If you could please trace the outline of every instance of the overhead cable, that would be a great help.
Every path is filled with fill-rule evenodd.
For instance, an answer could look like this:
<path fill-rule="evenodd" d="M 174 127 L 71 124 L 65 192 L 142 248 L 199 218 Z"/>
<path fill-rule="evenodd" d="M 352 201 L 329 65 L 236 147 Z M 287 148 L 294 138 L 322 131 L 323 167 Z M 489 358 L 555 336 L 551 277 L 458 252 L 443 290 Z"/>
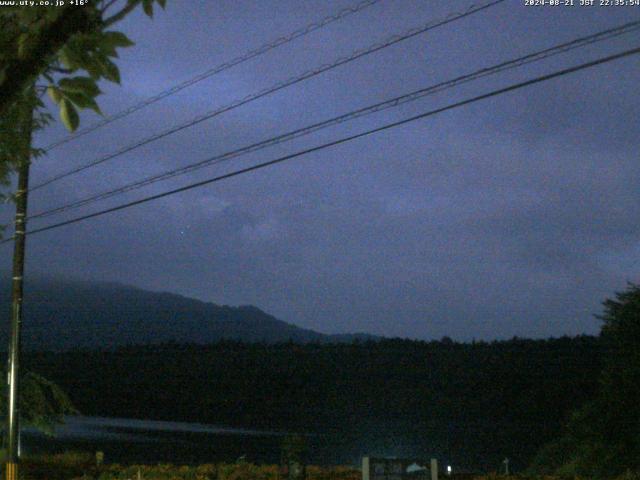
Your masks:
<path fill-rule="evenodd" d="M 150 143 L 166 137 L 266 96 L 338 67 L 416 36 L 438 27 L 443 26 L 501 3 L 506 0 L 493 0 L 489 2 L 471 6 L 463 12 L 452 13 L 440 20 L 429 22 L 423 25 L 408 30 L 400 35 L 394 35 L 381 42 L 353 52 L 349 56 L 342 57 L 329 64 L 325 64 L 255 93 L 249 95 L 217 109 L 198 116 L 182 124 L 175 126 L 125 147 L 115 152 L 104 156 L 90 162 L 66 171 L 30 188 L 33 191 L 118 157 Z"/>
<path fill-rule="evenodd" d="M 339 124 L 423 98 L 475 80 L 545 59 L 553 56 L 636 31 L 640 30 L 640 21 L 635 21 L 579 38 L 542 50 L 488 67 L 424 88 L 320 122 L 279 135 L 260 142 L 224 153 L 211 158 L 158 174 L 103 192 L 54 208 L 31 215 L 28 220 L 44 218 L 131 191 L 181 175 L 185 174 L 278 144 L 293 140 L 331 126 Z"/>
<path fill-rule="evenodd" d="M 175 94 L 199 82 L 284 45 L 355 13 L 359 12 L 383 0 L 365 0 L 351 7 L 345 8 L 334 14 L 312 23 L 289 34 L 270 41 L 257 48 L 207 70 L 157 94 L 141 101 L 123 110 L 108 116 L 93 124 L 79 130 L 73 134 L 45 146 L 43 150 L 48 151 L 74 140 L 157 102 Z"/>
<path fill-rule="evenodd" d="M 29 230 L 26 234 L 31 235 L 51 230 L 128 208 L 214 183 L 223 180 L 261 169 L 331 147 L 342 144 L 418 120 L 433 116 L 437 114 L 536 84 L 600 65 L 626 57 L 640 53 L 640 46 L 619 53 L 599 58 L 595 60 L 540 76 L 483 94 L 460 101 L 398 121 L 386 124 L 382 126 L 313 147 L 248 167 L 184 186 L 179 188 L 164 192 L 89 214 L 77 217 L 33 230 Z M 12 238 L 0 241 L 0 244 L 10 242 Z"/>

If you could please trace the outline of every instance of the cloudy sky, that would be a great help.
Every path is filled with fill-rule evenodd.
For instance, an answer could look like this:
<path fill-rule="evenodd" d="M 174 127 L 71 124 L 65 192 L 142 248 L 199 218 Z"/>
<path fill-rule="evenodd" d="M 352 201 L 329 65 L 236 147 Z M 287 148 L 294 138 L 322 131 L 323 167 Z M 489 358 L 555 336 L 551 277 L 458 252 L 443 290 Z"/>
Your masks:
<path fill-rule="evenodd" d="M 459 340 L 597 333 L 600 302 L 638 278 L 640 252 L 639 59 L 638 55 L 523 89 L 291 160 L 285 163 L 28 238 L 27 274 L 114 281 L 230 305 L 253 304 L 288 322 L 323 332 L 361 332 L 426 339 L 448 336 Z M 640 18 L 640 7 L 574 7 L 525 6 L 524 0 L 508 1 L 397 44 L 270 95 L 33 192 L 29 212 L 36 213 L 176 167 L 186 165 L 466 73 Z M 54 150 L 32 167 L 32 185 L 127 145 L 399 33 L 469 7 L 470 0 L 381 0 L 376 4 L 252 60 L 207 79 L 149 107 Z M 157 12 L 152 21 L 138 12 L 119 25 L 137 44 L 121 54 L 122 86 L 104 84 L 100 104 L 108 115 L 283 35 L 358 3 L 353 0 L 169 0 L 166 12 Z M 640 34 L 636 32 L 447 91 L 60 215 L 31 222 L 32 229 L 188 184 L 392 122 L 507 85 L 639 45 Z M 66 135 L 58 124 L 37 136 L 42 146 Z M 94 124 L 99 118 L 91 113 L 82 116 L 82 125 Z M 11 248 L 3 247 L 4 268 L 9 269 Z M 11 207 L 6 207 L 2 219 L 10 219 Z"/>

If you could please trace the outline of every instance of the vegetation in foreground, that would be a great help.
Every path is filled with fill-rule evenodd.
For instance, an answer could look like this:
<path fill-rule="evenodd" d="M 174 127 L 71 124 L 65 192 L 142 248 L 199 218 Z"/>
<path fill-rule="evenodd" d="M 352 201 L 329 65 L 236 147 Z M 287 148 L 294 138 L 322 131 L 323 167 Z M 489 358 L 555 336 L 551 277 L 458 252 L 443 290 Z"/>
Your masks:
<path fill-rule="evenodd" d="M 640 473 L 640 285 L 630 284 L 626 291 L 617 293 L 614 299 L 604 301 L 604 313 L 600 318 L 603 322 L 600 338 L 603 346 L 602 367 L 600 372 L 596 394 L 572 414 L 566 425 L 563 434 L 541 449 L 529 468 L 531 472 L 602 478 L 611 477 L 630 472 Z"/>
<path fill-rule="evenodd" d="M 129 479 L 162 480 L 278 480 L 286 479 L 286 472 L 278 465 L 256 465 L 248 462 L 209 464 L 191 466 L 166 464 L 150 465 L 127 465 L 112 464 L 96 465 L 95 456 L 87 453 L 69 452 L 64 454 L 27 457 L 23 462 L 23 475 L 26 480 L 122 480 Z M 359 480 L 361 476 L 360 471 L 352 467 L 340 466 L 323 467 L 307 466 L 305 480 Z"/>
<path fill-rule="evenodd" d="M 231 463 L 207 464 L 192 466 L 166 464 L 150 465 L 122 465 L 114 464 L 96 465 L 95 456 L 87 453 L 69 452 L 64 454 L 28 457 L 24 460 L 22 475 L 25 480 L 191 480 L 287 480 L 286 471 L 277 465 L 257 465 L 245 462 Z M 304 480 L 361 480 L 361 471 L 351 466 L 307 466 Z M 501 475 L 494 472 L 487 475 L 456 475 L 448 476 L 441 474 L 443 480 L 564 480 L 571 478 L 578 480 L 585 477 L 556 475 Z M 618 476 L 613 480 L 640 480 L 640 475 L 627 472 Z"/>
<path fill-rule="evenodd" d="M 178 420 L 192 420 L 225 424 L 225 419 L 236 418 L 246 426 L 304 431 L 323 428 L 343 443 L 330 441 L 332 448 L 353 459 L 366 454 L 408 456 L 432 455 L 469 468 L 488 471 L 507 455 L 519 470 L 528 463 L 530 474 L 588 478 L 611 478 L 640 470 L 640 286 L 631 284 L 627 290 L 604 302 L 603 326 L 600 338 L 584 337 L 549 340 L 514 340 L 507 342 L 460 344 L 447 340 L 431 343 L 397 340 L 337 345 L 255 344 L 228 342 L 205 346 L 177 344 L 123 348 L 113 352 L 87 352 L 45 353 L 29 355 L 28 363 L 61 385 L 84 412 L 109 416 L 141 417 L 140 413 Z M 309 459 L 318 463 L 342 463 L 346 460 L 321 458 Z M 112 396 L 113 391 L 129 392 L 127 396 Z M 183 391 L 194 393 L 186 398 Z"/>
<path fill-rule="evenodd" d="M 482 471 L 496 469 L 507 456 L 513 469 L 523 470 L 540 447 L 560 435 L 567 416 L 596 393 L 601 344 L 594 336 L 545 340 L 514 340 L 502 342 L 463 344 L 444 339 L 439 342 L 395 340 L 349 344 L 257 344 L 226 342 L 209 345 L 160 345 L 121 348 L 114 352 L 85 351 L 26 354 L 24 364 L 60 385 L 85 415 L 197 422 L 255 429 L 316 433 L 318 441 L 312 445 L 310 463 L 347 464 L 364 455 L 420 456 L 432 455 L 465 468 Z M 275 462 L 277 458 L 260 458 L 260 462 Z"/>

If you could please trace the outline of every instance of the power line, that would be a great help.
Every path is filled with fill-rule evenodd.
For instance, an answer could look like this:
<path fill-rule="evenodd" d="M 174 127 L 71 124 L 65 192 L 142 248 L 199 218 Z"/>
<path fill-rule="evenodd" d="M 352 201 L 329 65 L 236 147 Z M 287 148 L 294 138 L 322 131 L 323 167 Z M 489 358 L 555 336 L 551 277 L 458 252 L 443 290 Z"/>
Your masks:
<path fill-rule="evenodd" d="M 200 115 L 185 123 L 168 129 L 93 161 L 53 177 L 31 188 L 31 191 L 37 190 L 54 182 L 98 165 L 160 139 L 168 136 L 251 102 L 308 79 L 403 41 L 409 39 L 433 29 L 453 22 L 501 3 L 506 0 L 494 0 L 480 5 L 473 4 L 463 12 L 451 13 L 442 19 L 413 28 L 400 35 L 395 35 L 382 42 L 374 44 L 364 49 L 359 49 L 353 52 L 348 56 L 342 57 L 329 64 L 325 64 L 284 81 L 210 112 Z"/>
<path fill-rule="evenodd" d="M 205 160 L 145 178 L 111 190 L 97 194 L 54 208 L 32 215 L 29 220 L 43 218 L 83 206 L 181 175 L 246 154 L 251 153 L 310 134 L 325 128 L 342 123 L 435 94 L 462 84 L 548 58 L 552 56 L 606 40 L 638 30 L 640 26 L 640 21 L 635 21 L 579 38 L 489 67 L 484 68 L 462 76 L 424 88 L 320 122 L 279 135 L 263 141 L 215 156 Z"/>
<path fill-rule="evenodd" d="M 179 193 L 267 167 L 298 157 L 367 136 L 460 107 L 535 84 L 546 81 L 629 56 L 640 53 L 640 47 L 629 50 L 575 66 L 564 69 L 505 87 L 420 114 L 373 129 L 300 151 L 282 157 L 191 184 L 186 186 L 123 204 L 110 208 L 37 229 L 28 231 L 26 235 L 31 235 L 54 229 L 128 208 Z M 10 242 L 12 238 L 0 241 L 0 244 Z"/>
<path fill-rule="evenodd" d="M 112 115 L 108 116 L 92 125 L 79 130 L 75 133 L 52 143 L 43 148 L 47 152 L 57 147 L 77 139 L 104 126 L 129 115 L 172 95 L 201 81 L 268 52 L 301 37 L 305 36 L 328 25 L 374 5 L 383 0 L 365 0 L 351 7 L 344 8 L 335 14 L 326 17 L 316 22 L 312 23 L 289 34 L 266 43 L 256 49 L 247 52 L 233 59 L 218 65 L 140 102 Z"/>

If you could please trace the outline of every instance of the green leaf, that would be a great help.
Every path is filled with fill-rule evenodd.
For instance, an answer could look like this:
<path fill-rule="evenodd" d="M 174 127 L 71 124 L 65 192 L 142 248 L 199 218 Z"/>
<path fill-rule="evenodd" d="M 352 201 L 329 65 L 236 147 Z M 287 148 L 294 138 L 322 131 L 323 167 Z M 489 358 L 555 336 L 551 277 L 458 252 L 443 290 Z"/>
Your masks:
<path fill-rule="evenodd" d="M 33 33 L 28 32 L 21 34 L 18 38 L 18 57 L 22 58 L 26 57 L 29 51 L 37 40 L 37 36 Z"/>
<path fill-rule="evenodd" d="M 78 92 L 86 95 L 90 97 L 94 97 L 101 93 L 94 79 L 87 77 L 73 77 L 69 78 L 64 78 L 58 82 L 61 89 L 67 92 Z"/>
<path fill-rule="evenodd" d="M 166 0 L 157 0 L 157 3 L 162 7 L 160 8 L 165 9 L 166 5 Z"/>
<path fill-rule="evenodd" d="M 153 0 L 143 0 L 143 9 L 146 15 L 147 14 L 151 19 L 153 16 Z"/>
<path fill-rule="evenodd" d="M 91 63 L 92 57 L 95 50 L 95 40 L 94 35 L 78 35 L 70 40 L 65 47 L 61 50 L 60 59 L 66 67 L 72 70 L 83 69 L 87 70 L 87 65 Z"/>
<path fill-rule="evenodd" d="M 31 151 L 31 158 L 36 159 L 34 158 L 39 158 L 45 155 L 46 154 L 46 150 L 39 148 L 32 148 Z"/>
<path fill-rule="evenodd" d="M 128 38 L 124 33 L 115 31 L 109 31 L 103 33 L 101 41 L 101 46 L 107 46 L 117 48 L 126 47 L 130 47 L 136 44 Z"/>
<path fill-rule="evenodd" d="M 82 66 L 90 75 L 94 80 L 98 80 L 99 78 L 103 76 L 103 67 L 98 59 L 94 56 L 90 56 L 82 65 Z"/>
<path fill-rule="evenodd" d="M 119 56 L 117 51 L 115 47 L 106 43 L 102 43 L 99 48 L 100 49 L 100 53 L 104 56 L 118 58 Z"/>
<path fill-rule="evenodd" d="M 24 22 L 28 24 L 36 21 L 41 14 L 43 9 L 33 8 L 26 9 L 22 7 L 21 9 L 19 6 L 19 11 L 20 19 Z"/>
<path fill-rule="evenodd" d="M 64 67 L 73 71 L 77 70 L 81 66 L 82 60 L 79 55 L 70 48 L 66 46 L 59 51 L 58 57 Z"/>
<path fill-rule="evenodd" d="M 49 86 L 48 88 L 47 86 L 47 93 L 54 103 L 59 104 L 63 97 L 62 92 L 57 87 L 53 86 Z"/>
<path fill-rule="evenodd" d="M 77 112 L 75 108 L 71 102 L 65 98 L 61 100 L 60 107 L 60 112 L 61 120 L 68 130 L 72 132 L 76 130 L 78 126 L 79 122 L 79 117 Z"/>
<path fill-rule="evenodd" d="M 64 96 L 79 108 L 84 109 L 88 108 L 94 111 L 99 114 L 102 114 L 96 101 L 91 97 L 84 94 L 80 92 L 64 92 Z"/>
<path fill-rule="evenodd" d="M 101 60 L 102 73 L 105 79 L 115 83 L 120 84 L 121 80 L 120 73 L 118 68 L 116 64 L 107 59 Z"/>

